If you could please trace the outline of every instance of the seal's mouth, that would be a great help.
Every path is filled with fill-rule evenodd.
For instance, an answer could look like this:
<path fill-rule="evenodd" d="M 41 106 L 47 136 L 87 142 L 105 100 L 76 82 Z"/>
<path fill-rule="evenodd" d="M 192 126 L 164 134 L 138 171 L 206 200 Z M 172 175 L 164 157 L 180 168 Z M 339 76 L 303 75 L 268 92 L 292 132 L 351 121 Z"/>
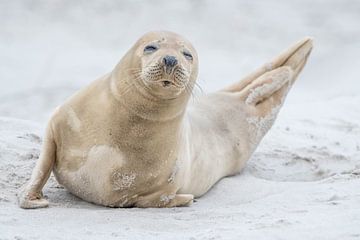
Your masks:
<path fill-rule="evenodd" d="M 183 92 L 187 85 L 189 81 L 190 77 L 190 72 L 184 67 L 180 63 L 175 66 L 167 66 L 161 62 L 156 62 L 158 63 L 153 63 L 142 68 L 140 77 L 144 84 L 154 91 L 161 95 L 177 95 Z"/>
<path fill-rule="evenodd" d="M 166 87 L 170 87 L 170 86 L 174 85 L 174 83 L 170 81 L 166 80 L 161 82 L 162 86 L 166 88 Z"/>

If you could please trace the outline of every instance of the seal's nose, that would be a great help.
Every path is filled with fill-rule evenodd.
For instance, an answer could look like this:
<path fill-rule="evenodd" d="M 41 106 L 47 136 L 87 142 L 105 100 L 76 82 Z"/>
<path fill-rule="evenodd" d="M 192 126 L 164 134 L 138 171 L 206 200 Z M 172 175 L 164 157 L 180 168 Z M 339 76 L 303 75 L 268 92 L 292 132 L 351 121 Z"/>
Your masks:
<path fill-rule="evenodd" d="M 177 60 L 174 56 L 170 56 L 168 55 L 164 57 L 163 60 L 164 63 L 166 67 L 171 68 L 172 68 L 177 65 L 178 61 Z"/>

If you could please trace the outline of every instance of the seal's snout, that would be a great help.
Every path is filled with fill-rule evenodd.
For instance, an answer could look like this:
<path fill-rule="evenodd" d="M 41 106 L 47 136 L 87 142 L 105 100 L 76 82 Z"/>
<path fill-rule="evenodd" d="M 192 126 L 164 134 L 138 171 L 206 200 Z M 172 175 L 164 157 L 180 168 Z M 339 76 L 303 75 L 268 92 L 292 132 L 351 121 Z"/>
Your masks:
<path fill-rule="evenodd" d="M 173 68 L 177 65 L 178 61 L 175 56 L 171 56 L 167 55 L 163 58 L 164 67 L 165 65 L 165 70 L 167 74 L 170 74 Z"/>
<path fill-rule="evenodd" d="M 177 65 L 178 61 L 177 61 L 176 57 L 167 55 L 167 57 L 166 55 L 163 59 L 163 61 L 166 67 L 171 68 Z"/>

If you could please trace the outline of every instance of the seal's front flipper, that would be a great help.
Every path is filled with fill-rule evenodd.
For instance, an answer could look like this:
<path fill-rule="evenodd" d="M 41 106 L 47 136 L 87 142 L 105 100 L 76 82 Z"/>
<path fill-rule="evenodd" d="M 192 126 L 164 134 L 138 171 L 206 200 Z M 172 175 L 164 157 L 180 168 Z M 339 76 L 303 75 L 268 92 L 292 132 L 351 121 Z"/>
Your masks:
<path fill-rule="evenodd" d="M 166 206 L 168 207 L 188 207 L 192 205 L 194 201 L 194 195 L 190 194 L 176 194 L 175 198 L 173 199 L 171 203 Z"/>
<path fill-rule="evenodd" d="M 18 202 L 20 207 L 25 209 L 42 208 L 48 206 L 48 200 L 44 199 L 42 193 L 42 189 L 49 177 L 55 162 L 56 148 L 55 141 L 54 143 L 52 128 L 48 126 L 41 153 L 28 183 L 22 188 L 18 194 Z"/>
<path fill-rule="evenodd" d="M 152 194 L 145 196 L 139 198 L 135 205 L 136 207 L 145 208 L 163 208 L 182 207 L 187 207 L 191 205 L 194 201 L 194 195 L 190 194 L 168 194 L 161 192 L 157 192 Z"/>
<path fill-rule="evenodd" d="M 43 198 L 42 192 L 37 192 L 37 193 L 29 191 L 25 188 L 22 190 L 21 190 L 18 196 L 19 206 L 22 208 L 26 209 L 30 209 L 43 208 L 48 207 L 49 203 L 46 199 Z"/>

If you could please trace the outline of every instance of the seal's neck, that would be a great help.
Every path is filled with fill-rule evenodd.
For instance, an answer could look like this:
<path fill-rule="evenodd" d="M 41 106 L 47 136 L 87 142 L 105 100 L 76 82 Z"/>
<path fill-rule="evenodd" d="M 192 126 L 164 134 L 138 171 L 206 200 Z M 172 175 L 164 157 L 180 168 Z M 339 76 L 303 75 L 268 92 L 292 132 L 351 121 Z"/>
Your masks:
<path fill-rule="evenodd" d="M 133 79 L 129 76 L 116 74 L 114 71 L 109 77 L 111 93 L 119 103 L 128 110 L 130 115 L 135 115 L 145 120 L 156 121 L 165 121 L 172 120 L 176 118 L 181 118 L 184 114 L 188 99 L 189 98 L 185 94 L 173 99 L 161 99 L 151 94 L 151 93 L 146 87 L 146 86 L 136 79 Z"/>

